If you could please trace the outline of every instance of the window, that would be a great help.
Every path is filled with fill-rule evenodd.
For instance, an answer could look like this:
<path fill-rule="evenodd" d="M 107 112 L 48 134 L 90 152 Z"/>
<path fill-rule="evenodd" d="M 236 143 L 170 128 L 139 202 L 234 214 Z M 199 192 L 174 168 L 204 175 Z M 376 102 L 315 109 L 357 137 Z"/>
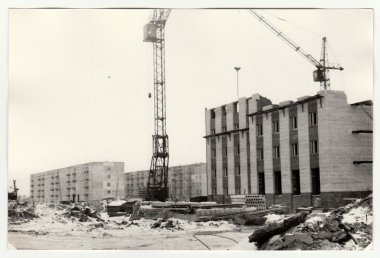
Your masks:
<path fill-rule="evenodd" d="M 318 141 L 311 141 L 310 148 L 311 146 L 311 151 L 310 149 L 311 154 L 318 154 Z"/>
<path fill-rule="evenodd" d="M 238 113 L 239 111 L 239 106 L 237 102 L 233 104 L 234 113 Z"/>
<path fill-rule="evenodd" d="M 239 177 L 240 175 L 240 166 L 238 166 L 234 169 L 236 170 L 236 173 Z"/>
<path fill-rule="evenodd" d="M 107 186 L 110 186 L 110 182 L 107 182 Z"/>
<path fill-rule="evenodd" d="M 293 195 L 300 195 L 300 177 L 299 170 L 293 170 L 292 173 L 292 191 Z"/>
<path fill-rule="evenodd" d="M 224 117 L 227 113 L 226 108 L 226 106 L 222 106 L 222 114 Z"/>
<path fill-rule="evenodd" d="M 227 148 L 224 148 L 223 151 L 223 156 L 226 157 L 227 157 Z"/>
<path fill-rule="evenodd" d="M 112 169 L 110 167 L 106 167 L 106 170 L 109 171 Z"/>
<path fill-rule="evenodd" d="M 227 126 L 222 126 L 222 132 L 226 132 L 227 130 Z"/>
<path fill-rule="evenodd" d="M 216 157 L 216 149 L 214 147 L 212 150 L 212 157 Z"/>
<path fill-rule="evenodd" d="M 110 194 L 112 192 L 109 190 L 108 189 L 107 194 Z"/>
<path fill-rule="evenodd" d="M 214 173 L 214 177 L 216 177 L 216 169 L 214 167 L 213 171 Z"/>
<path fill-rule="evenodd" d="M 273 158 L 277 159 L 280 158 L 280 146 L 274 146 L 273 149 Z"/>
<path fill-rule="evenodd" d="M 263 129 L 262 124 L 257 124 L 256 127 L 257 132 L 257 136 L 262 136 L 263 134 Z"/>
<path fill-rule="evenodd" d="M 211 129 L 211 134 L 215 134 L 215 129 Z"/>
<path fill-rule="evenodd" d="M 315 112 L 310 112 L 309 115 L 309 123 L 312 127 L 313 126 L 317 125 L 317 113 Z"/>
<path fill-rule="evenodd" d="M 264 158 L 263 153 L 263 148 L 259 148 L 261 149 L 257 149 L 257 159 L 259 160 L 263 160 L 263 156 Z"/>
<path fill-rule="evenodd" d="M 277 120 L 273 121 L 272 122 L 272 127 L 273 133 L 279 133 L 279 121 Z"/>
<path fill-rule="evenodd" d="M 298 129 L 298 126 L 297 117 L 291 117 L 291 129 L 294 130 Z"/>
<path fill-rule="evenodd" d="M 312 169 L 311 173 L 312 193 L 314 195 L 319 195 L 320 193 L 320 173 L 319 168 L 314 168 L 316 169 Z"/>
<path fill-rule="evenodd" d="M 107 178 L 110 178 L 111 176 L 112 175 L 107 175 Z"/>
<path fill-rule="evenodd" d="M 223 173 L 226 178 L 228 175 L 228 171 L 226 167 L 223 168 Z"/>
<path fill-rule="evenodd" d="M 281 176 L 281 172 L 279 171 L 275 172 L 274 173 L 274 185 L 275 195 L 282 195 L 282 187 Z"/>
<path fill-rule="evenodd" d="M 239 123 L 234 123 L 234 130 L 238 130 L 239 128 Z"/>
<path fill-rule="evenodd" d="M 265 180 L 264 173 L 258 173 L 258 193 L 261 195 L 265 195 Z"/>
<path fill-rule="evenodd" d="M 293 145 L 292 143 L 292 156 L 298 156 L 299 154 L 298 143 L 294 143 Z"/>
<path fill-rule="evenodd" d="M 215 110 L 213 109 L 211 110 L 210 111 L 211 119 L 215 119 Z"/>
<path fill-rule="evenodd" d="M 237 145 L 234 147 L 234 151 L 235 155 L 239 155 L 240 153 L 240 147 L 241 146 Z"/>

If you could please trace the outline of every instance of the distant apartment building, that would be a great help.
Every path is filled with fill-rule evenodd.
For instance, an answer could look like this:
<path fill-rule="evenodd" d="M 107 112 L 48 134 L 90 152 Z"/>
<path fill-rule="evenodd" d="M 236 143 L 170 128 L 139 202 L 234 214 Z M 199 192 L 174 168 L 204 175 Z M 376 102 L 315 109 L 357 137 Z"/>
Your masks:
<path fill-rule="evenodd" d="M 101 200 L 105 198 L 120 197 L 124 196 L 123 174 L 124 172 L 124 162 L 92 162 L 89 163 L 51 170 L 44 172 L 32 174 L 30 177 L 30 196 L 32 200 L 36 202 L 55 203 L 59 203 L 63 201 L 92 201 Z"/>
<path fill-rule="evenodd" d="M 276 204 L 284 204 L 293 208 L 301 206 L 313 206 L 317 203 L 325 207 L 335 207 L 343 204 L 345 199 L 365 196 L 372 191 L 372 101 L 365 101 L 348 105 L 346 95 L 343 91 L 323 90 L 316 95 L 298 98 L 297 101 L 285 101 L 275 105 L 268 99 L 256 93 L 249 98 L 241 98 L 237 101 L 223 106 L 206 110 L 206 142 L 208 199 L 220 202 L 229 202 L 230 195 L 239 194 L 262 194 L 266 196 L 267 205 Z"/>
<path fill-rule="evenodd" d="M 207 196 L 207 188 L 206 163 L 197 163 L 195 164 L 185 165 L 169 167 L 168 174 L 168 178 L 169 198 L 179 200 L 188 200 L 193 197 Z M 141 198 L 145 197 L 147 184 L 149 176 L 149 170 L 131 172 L 125 173 L 125 194 L 129 197 L 139 197 Z"/>

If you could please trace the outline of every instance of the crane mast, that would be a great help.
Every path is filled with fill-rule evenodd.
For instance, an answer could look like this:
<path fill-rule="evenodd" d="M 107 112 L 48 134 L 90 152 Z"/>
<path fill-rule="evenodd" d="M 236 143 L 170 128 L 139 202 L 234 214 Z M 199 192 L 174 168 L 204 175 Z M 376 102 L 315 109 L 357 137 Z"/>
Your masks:
<path fill-rule="evenodd" d="M 144 28 L 144 42 L 149 42 L 153 43 L 153 47 L 154 91 L 154 134 L 152 137 L 152 155 L 149 173 L 149 177 L 147 187 L 147 200 L 154 200 L 165 201 L 168 196 L 168 176 L 169 154 L 168 136 L 166 129 L 166 92 L 165 69 L 165 28 L 166 22 L 170 13 L 171 9 L 155 9 L 151 20 Z"/>
<path fill-rule="evenodd" d="M 279 30 L 256 11 L 252 9 L 249 9 L 249 12 L 255 17 L 270 30 L 281 39 L 313 65 L 318 69 L 313 72 L 313 80 L 316 82 L 320 82 L 321 89 L 329 89 L 330 85 L 329 70 L 338 70 L 342 71 L 344 69 L 339 66 L 329 66 L 327 56 L 327 52 L 326 37 L 322 37 L 322 50 L 321 57 L 320 61 L 319 61 L 309 54 L 298 45 Z"/>

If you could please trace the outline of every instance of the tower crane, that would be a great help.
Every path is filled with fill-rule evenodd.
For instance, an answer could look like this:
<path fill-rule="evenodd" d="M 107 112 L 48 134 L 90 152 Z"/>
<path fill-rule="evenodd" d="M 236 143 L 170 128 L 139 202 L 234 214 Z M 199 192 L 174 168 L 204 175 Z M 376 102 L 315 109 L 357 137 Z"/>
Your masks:
<path fill-rule="evenodd" d="M 169 145 L 166 124 L 166 92 L 165 69 L 165 25 L 171 11 L 171 9 L 155 9 L 151 21 L 144 26 L 144 42 L 149 42 L 153 43 L 153 58 L 154 80 L 154 134 L 152 137 L 153 142 L 152 151 L 153 149 L 147 187 L 147 200 L 154 200 L 165 201 L 168 196 L 168 176 L 169 154 Z"/>
<path fill-rule="evenodd" d="M 326 37 L 322 37 L 322 47 L 321 56 L 319 61 L 312 56 L 306 52 L 298 45 L 280 31 L 273 25 L 261 15 L 256 11 L 252 9 L 249 9 L 249 12 L 255 17 L 270 30 L 281 39 L 311 63 L 317 68 L 313 73 L 313 80 L 316 82 L 320 82 L 321 89 L 329 89 L 330 85 L 329 70 L 341 70 L 339 71 L 345 70 L 340 66 L 330 66 L 328 62 L 327 50 Z"/>

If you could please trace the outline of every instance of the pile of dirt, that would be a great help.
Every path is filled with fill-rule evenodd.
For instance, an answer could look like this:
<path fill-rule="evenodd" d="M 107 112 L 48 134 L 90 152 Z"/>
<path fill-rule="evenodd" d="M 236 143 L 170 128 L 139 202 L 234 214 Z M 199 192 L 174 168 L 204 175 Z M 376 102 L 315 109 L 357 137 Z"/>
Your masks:
<path fill-rule="evenodd" d="M 81 222 L 86 222 L 90 220 L 89 218 L 93 218 L 97 220 L 98 221 L 104 222 L 103 218 L 102 220 L 99 213 L 95 210 L 87 206 L 85 206 L 81 204 L 73 204 L 72 206 L 68 207 L 62 215 L 68 218 L 77 219 Z"/>
<path fill-rule="evenodd" d="M 14 204 L 8 206 L 8 220 L 9 224 L 16 224 L 25 223 L 29 221 L 39 217 L 35 212 L 35 207 L 31 204 L 26 203 L 22 205 L 16 204 L 18 203 L 12 203 Z"/>
<path fill-rule="evenodd" d="M 173 231 L 180 230 L 184 230 L 180 225 L 178 222 L 178 220 L 170 219 L 157 219 L 151 226 L 152 229 L 165 229 Z"/>
<path fill-rule="evenodd" d="M 314 214 L 310 214 L 305 222 L 295 227 L 281 235 L 276 235 L 264 244 L 259 247 L 260 249 L 271 250 L 339 250 L 343 249 L 354 250 L 361 250 L 366 248 L 372 241 L 372 194 L 364 199 L 360 199 L 346 206 L 338 208 L 328 213 Z"/>

